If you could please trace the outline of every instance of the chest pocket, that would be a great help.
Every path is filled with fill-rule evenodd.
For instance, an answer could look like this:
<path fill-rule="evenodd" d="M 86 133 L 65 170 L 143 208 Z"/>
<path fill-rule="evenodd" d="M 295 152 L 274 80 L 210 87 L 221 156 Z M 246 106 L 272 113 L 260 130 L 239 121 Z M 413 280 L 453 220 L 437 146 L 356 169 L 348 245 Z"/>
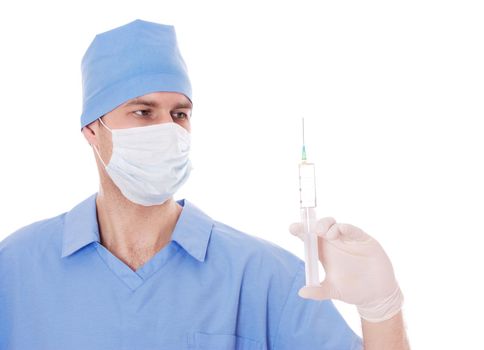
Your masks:
<path fill-rule="evenodd" d="M 194 335 L 194 343 L 191 349 L 198 350 L 263 350 L 261 342 L 234 335 L 220 334 L 211 334 L 207 333 L 197 332 Z"/>

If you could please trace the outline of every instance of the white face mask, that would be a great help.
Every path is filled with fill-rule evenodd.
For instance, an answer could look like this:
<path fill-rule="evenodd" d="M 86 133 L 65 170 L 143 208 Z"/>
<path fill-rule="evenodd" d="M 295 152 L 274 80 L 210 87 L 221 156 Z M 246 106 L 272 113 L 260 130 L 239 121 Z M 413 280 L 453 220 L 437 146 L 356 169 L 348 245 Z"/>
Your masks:
<path fill-rule="evenodd" d="M 110 177 L 126 198 L 135 203 L 146 206 L 162 204 L 174 194 L 187 180 L 191 170 L 191 163 L 188 157 L 191 143 L 190 133 L 183 127 L 173 122 L 164 123 L 148 126 L 123 129 L 110 129 L 99 119 L 102 125 L 112 133 L 112 139 L 113 147 L 111 159 L 107 165 L 103 161 L 96 147 L 93 146 L 98 156 Z"/>

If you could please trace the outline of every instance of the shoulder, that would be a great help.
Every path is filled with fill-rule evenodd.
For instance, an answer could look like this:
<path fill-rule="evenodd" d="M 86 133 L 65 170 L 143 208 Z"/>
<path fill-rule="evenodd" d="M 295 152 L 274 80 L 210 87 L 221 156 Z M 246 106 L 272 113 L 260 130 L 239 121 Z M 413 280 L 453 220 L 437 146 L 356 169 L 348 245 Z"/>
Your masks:
<path fill-rule="evenodd" d="M 50 238 L 54 235 L 59 234 L 62 230 L 65 213 L 64 213 L 57 216 L 34 222 L 19 229 L 10 234 L 1 241 L 0 242 L 0 259 L 16 256 L 28 256 L 38 249 L 48 248 L 51 244 Z"/>
<path fill-rule="evenodd" d="M 222 223 L 214 221 L 207 257 L 211 265 L 216 267 L 218 279 L 223 281 L 225 279 L 230 282 L 230 288 L 235 288 L 242 308 L 250 309 L 250 315 L 256 314 L 261 318 L 268 317 L 269 334 L 275 334 L 284 308 L 289 298 L 299 298 L 297 292 L 304 280 L 304 262 L 298 257 L 289 251 L 269 241 L 249 234 Z M 295 243 L 302 244 L 296 238 Z M 257 314 L 261 310 L 266 314 Z"/>
<path fill-rule="evenodd" d="M 295 275 L 303 263 L 301 259 L 289 251 L 269 241 L 242 231 L 218 221 L 214 221 L 210 243 L 210 251 L 215 254 L 220 255 L 225 259 L 248 267 L 252 266 L 257 269 L 259 273 L 263 273 L 264 270 L 273 273 L 276 271 L 286 276 Z"/>

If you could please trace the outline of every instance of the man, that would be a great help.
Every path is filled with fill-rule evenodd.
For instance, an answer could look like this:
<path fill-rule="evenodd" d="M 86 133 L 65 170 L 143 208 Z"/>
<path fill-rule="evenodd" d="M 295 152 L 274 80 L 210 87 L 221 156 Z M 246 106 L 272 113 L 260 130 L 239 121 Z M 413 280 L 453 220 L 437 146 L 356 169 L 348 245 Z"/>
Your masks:
<path fill-rule="evenodd" d="M 318 223 L 320 257 L 328 277 L 319 287 L 304 288 L 304 264 L 299 258 L 267 241 L 248 235 L 211 218 L 186 199 L 174 201 L 172 196 L 187 180 L 191 167 L 189 158 L 192 97 L 186 66 L 178 49 L 174 27 L 139 20 L 97 35 L 82 58 L 83 92 L 82 133 L 92 147 L 100 178 L 99 191 L 68 212 L 24 227 L 0 242 L 0 349 L 278 349 L 362 349 L 364 341 L 365 349 L 407 349 L 401 311 L 403 299 L 389 260 L 377 242 L 361 230 L 349 224 L 339 224 L 332 218 L 321 219 Z M 331 298 L 339 299 L 356 305 L 362 318 L 363 341 L 350 329 L 332 303 Z M 290 232 L 302 238 L 301 225 L 296 223 L 290 226 Z"/>

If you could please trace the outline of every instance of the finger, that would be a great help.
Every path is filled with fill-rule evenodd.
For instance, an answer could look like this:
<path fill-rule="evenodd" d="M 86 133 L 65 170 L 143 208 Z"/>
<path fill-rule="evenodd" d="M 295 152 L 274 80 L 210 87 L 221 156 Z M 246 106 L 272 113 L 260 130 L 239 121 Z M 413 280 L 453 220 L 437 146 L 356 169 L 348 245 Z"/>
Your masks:
<path fill-rule="evenodd" d="M 328 240 L 337 240 L 340 235 L 339 224 L 337 223 L 335 223 L 326 231 L 324 235 L 320 235 L 324 238 Z"/>
<path fill-rule="evenodd" d="M 336 299 L 338 296 L 335 290 L 330 285 L 325 279 L 319 286 L 304 286 L 298 291 L 298 295 L 304 298 L 316 300 Z"/>
<path fill-rule="evenodd" d="M 332 225 L 336 223 L 336 220 L 332 217 L 327 217 L 320 219 L 316 222 L 315 227 L 316 234 L 319 236 L 324 236 L 327 231 Z M 289 228 L 290 233 L 294 235 L 299 237 L 300 239 L 304 240 L 305 234 L 304 228 L 304 224 L 300 222 L 295 222 L 290 225 Z"/>
<path fill-rule="evenodd" d="M 316 222 L 315 229 L 317 235 L 320 236 L 324 237 L 329 228 L 336 223 L 336 220 L 332 217 L 326 217 L 321 219 L 320 219 Z"/>
<path fill-rule="evenodd" d="M 303 224 L 299 222 L 294 222 L 296 223 L 292 223 L 289 227 L 289 232 L 294 235 L 298 237 L 303 240 L 304 240 L 304 234 L 305 236 L 304 228 Z"/>
<path fill-rule="evenodd" d="M 344 223 L 340 223 L 339 222 L 338 227 L 341 237 L 341 239 L 351 241 L 355 241 L 362 242 L 370 240 L 372 238 L 361 229 L 353 225 Z"/>

